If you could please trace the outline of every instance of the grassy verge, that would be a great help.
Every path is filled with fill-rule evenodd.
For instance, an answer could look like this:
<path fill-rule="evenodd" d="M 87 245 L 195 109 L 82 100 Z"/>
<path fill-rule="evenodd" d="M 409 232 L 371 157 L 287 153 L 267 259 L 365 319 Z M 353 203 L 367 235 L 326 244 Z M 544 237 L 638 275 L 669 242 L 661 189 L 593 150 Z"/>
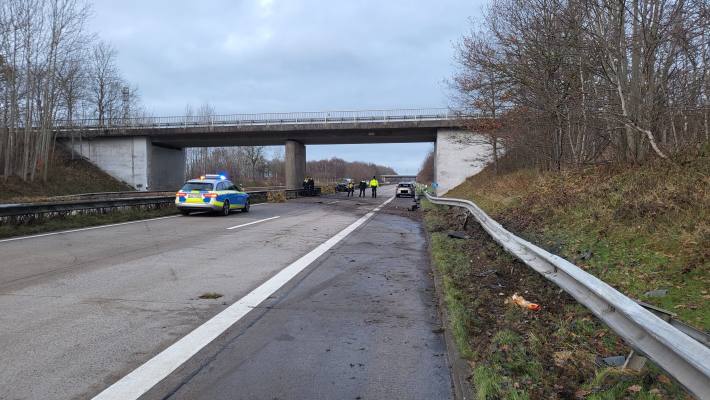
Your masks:
<path fill-rule="evenodd" d="M 177 210 L 173 205 L 168 206 L 149 210 L 141 209 L 131 209 L 123 211 L 113 211 L 102 214 L 94 214 L 76 215 L 43 219 L 28 223 L 15 225 L 7 224 L 0 225 L 0 238 L 28 235 L 56 231 L 131 221 L 171 215 L 177 214 Z"/>
<path fill-rule="evenodd" d="M 58 146 L 51 165 L 48 171 L 47 181 L 43 182 L 39 176 L 32 182 L 25 182 L 16 177 L 9 177 L 6 181 L 0 180 L 0 202 L 8 203 L 31 202 L 42 201 L 48 197 L 84 193 L 108 192 L 117 191 L 127 191 L 134 190 L 129 186 L 120 182 L 87 161 L 80 159 L 71 160 L 71 155 Z"/>
<path fill-rule="evenodd" d="M 628 295 L 677 313 L 682 320 L 706 330 L 710 328 L 710 156 L 702 156 L 674 163 L 654 163 L 641 166 L 610 166 L 543 174 L 528 171 L 496 176 L 488 171 L 473 177 L 447 194 L 447 196 L 471 199 L 510 230 L 568 259 Z"/>
<path fill-rule="evenodd" d="M 475 224 L 469 224 L 468 239 L 457 239 L 447 236 L 447 230 L 462 230 L 463 211 L 424 204 L 426 227 L 430 234 L 433 261 L 440 274 L 452 332 L 460 352 L 469 362 L 473 372 L 471 380 L 477 399 L 566 399 L 573 398 L 596 399 L 651 399 L 686 398 L 685 394 L 670 378 L 653 366 L 639 373 L 623 372 L 616 368 L 606 367 L 599 360 L 607 356 L 625 355 L 629 350 L 619 338 L 571 298 L 531 269 L 509 256 Z M 541 311 L 529 311 L 507 301 L 515 292 L 542 306 Z"/>

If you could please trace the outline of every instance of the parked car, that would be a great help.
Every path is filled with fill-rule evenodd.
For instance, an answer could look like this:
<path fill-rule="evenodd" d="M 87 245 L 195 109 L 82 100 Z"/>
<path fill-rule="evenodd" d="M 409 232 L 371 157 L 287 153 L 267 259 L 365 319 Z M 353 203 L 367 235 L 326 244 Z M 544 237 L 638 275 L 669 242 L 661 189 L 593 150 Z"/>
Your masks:
<path fill-rule="evenodd" d="M 353 179 L 349 178 L 345 178 L 344 180 L 338 183 L 337 183 L 335 188 L 336 192 L 346 192 L 347 190 L 348 183 L 353 182 Z"/>
<path fill-rule="evenodd" d="M 415 197 L 416 189 L 416 185 L 412 182 L 402 182 L 397 185 L 396 192 L 396 197 Z"/>
<path fill-rule="evenodd" d="M 209 211 L 218 212 L 222 215 L 226 216 L 233 210 L 249 211 L 249 195 L 236 185 L 230 181 L 223 175 L 206 175 L 196 179 L 188 180 L 176 194 L 175 205 L 183 215 L 187 215 L 191 212 L 196 211 Z"/>

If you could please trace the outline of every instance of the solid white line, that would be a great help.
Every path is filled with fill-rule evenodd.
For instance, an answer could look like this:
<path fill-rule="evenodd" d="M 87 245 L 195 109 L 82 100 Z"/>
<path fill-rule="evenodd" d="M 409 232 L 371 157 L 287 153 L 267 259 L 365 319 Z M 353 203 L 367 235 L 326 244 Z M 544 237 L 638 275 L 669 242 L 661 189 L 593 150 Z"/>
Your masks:
<path fill-rule="evenodd" d="M 76 229 L 54 232 L 25 236 L 18 237 L 0 240 L 0 242 L 5 242 L 28 239 L 40 237 L 70 233 L 98 229 L 118 226 L 131 224 L 150 221 L 172 218 L 178 217 L 181 215 L 170 215 L 172 216 L 158 217 L 154 218 L 131 221 L 120 223 L 110 224 Z"/>
<path fill-rule="evenodd" d="M 384 206 L 394 199 L 390 198 L 386 201 L 311 251 L 283 269 L 267 281 L 160 353 L 97 395 L 93 400 L 129 400 L 138 399 L 220 335 L 231 326 L 242 318 L 307 267 L 318 258 L 367 221 Z"/>
<path fill-rule="evenodd" d="M 235 226 L 226 228 L 228 230 L 236 229 L 238 228 L 247 226 L 263 222 L 275 219 L 280 218 L 280 216 L 275 216 L 273 217 L 267 218 L 250 222 Z"/>

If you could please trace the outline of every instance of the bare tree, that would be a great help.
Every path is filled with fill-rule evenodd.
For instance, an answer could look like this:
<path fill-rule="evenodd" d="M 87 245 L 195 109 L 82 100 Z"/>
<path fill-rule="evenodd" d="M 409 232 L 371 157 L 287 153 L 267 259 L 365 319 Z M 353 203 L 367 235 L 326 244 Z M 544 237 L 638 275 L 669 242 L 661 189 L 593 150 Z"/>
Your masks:
<path fill-rule="evenodd" d="M 256 181 L 258 176 L 257 167 L 264 164 L 266 160 L 265 157 L 265 146 L 245 146 L 244 149 L 244 154 L 249 164 L 251 175 L 252 180 Z"/>
<path fill-rule="evenodd" d="M 579 165 L 613 158 L 623 162 L 641 162 L 651 154 L 665 160 L 671 154 L 694 148 L 701 142 L 708 140 L 708 54 L 709 6 L 707 0 L 492 0 L 483 22 L 460 41 L 456 60 L 460 67 L 453 79 L 455 107 L 469 111 L 496 113 L 496 118 L 490 123 L 481 118 L 470 128 L 484 134 L 495 145 L 502 136 L 508 162 L 515 157 L 525 158 L 529 166 L 559 170 L 563 164 Z M 502 105 L 505 112 L 491 111 L 493 105 Z"/>
<path fill-rule="evenodd" d="M 115 115 L 115 109 L 118 105 L 120 97 L 121 80 L 118 74 L 118 70 L 115 62 L 116 50 L 109 44 L 100 40 L 93 48 L 91 52 L 90 59 L 89 88 L 89 102 L 94 108 L 99 127 L 107 125 L 106 117 Z"/>
<path fill-rule="evenodd" d="M 63 93 L 67 87 L 75 87 L 81 78 L 79 74 L 72 73 L 73 67 L 81 56 L 83 48 L 86 44 L 85 23 L 88 16 L 88 6 L 83 0 L 8 0 L 0 4 L 0 71 L 2 84 L 2 139 L 3 147 L 0 156 L 3 167 L 3 179 L 15 174 L 22 179 L 34 180 L 39 171 L 46 181 L 48 167 L 54 148 L 53 126 L 59 115 L 66 114 L 67 110 L 72 113 L 77 100 L 72 94 L 69 103 Z"/>

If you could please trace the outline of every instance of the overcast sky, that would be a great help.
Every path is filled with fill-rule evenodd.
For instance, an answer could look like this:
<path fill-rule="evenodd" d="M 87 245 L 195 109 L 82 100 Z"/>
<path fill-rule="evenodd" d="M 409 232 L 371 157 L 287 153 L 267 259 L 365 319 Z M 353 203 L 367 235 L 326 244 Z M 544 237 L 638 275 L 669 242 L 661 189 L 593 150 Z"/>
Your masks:
<path fill-rule="evenodd" d="M 166 0 L 95 0 L 91 29 L 117 49 L 119 66 L 125 78 L 138 87 L 143 104 L 155 115 L 183 115 L 186 103 L 196 107 L 205 102 L 212 104 L 218 113 L 312 111 L 439 107 L 448 106 L 447 89 L 443 82 L 453 71 L 453 43 L 469 29 L 468 18 L 480 16 L 482 0 L 427 0 L 241 0 L 188 1 Z M 425 155 L 433 146 L 429 144 L 308 146 L 307 159 L 337 157 L 388 164 L 401 173 L 416 173 Z"/>

